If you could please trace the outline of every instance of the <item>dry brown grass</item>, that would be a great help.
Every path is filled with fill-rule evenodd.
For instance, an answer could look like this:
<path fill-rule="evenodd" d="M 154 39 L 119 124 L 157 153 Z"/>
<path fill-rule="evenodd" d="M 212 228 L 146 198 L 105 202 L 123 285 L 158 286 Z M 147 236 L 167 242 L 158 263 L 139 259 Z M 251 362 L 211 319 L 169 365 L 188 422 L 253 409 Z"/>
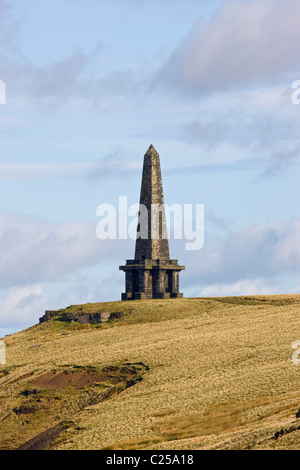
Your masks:
<path fill-rule="evenodd" d="M 184 299 L 87 304 L 84 309 L 96 310 L 125 311 L 123 318 L 102 327 L 69 325 L 56 321 L 36 326 L 6 338 L 8 366 L 0 368 L 0 440 L 6 439 L 4 435 L 15 435 L 22 429 L 23 442 L 33 434 L 25 418 L 10 413 L 18 392 L 30 377 L 48 372 L 55 367 L 85 366 L 102 367 L 127 361 L 148 363 L 150 369 L 141 382 L 104 402 L 86 407 L 72 417 L 75 427 L 65 430 L 55 449 L 88 449 L 119 448 L 190 449 L 295 448 L 300 431 L 296 429 L 273 440 L 275 432 L 296 425 L 295 413 L 300 407 L 299 377 L 300 367 L 292 363 L 292 342 L 300 338 L 299 324 L 300 302 L 299 295 L 196 299 Z M 11 449 L 16 443 L 12 438 L 8 443 Z"/>

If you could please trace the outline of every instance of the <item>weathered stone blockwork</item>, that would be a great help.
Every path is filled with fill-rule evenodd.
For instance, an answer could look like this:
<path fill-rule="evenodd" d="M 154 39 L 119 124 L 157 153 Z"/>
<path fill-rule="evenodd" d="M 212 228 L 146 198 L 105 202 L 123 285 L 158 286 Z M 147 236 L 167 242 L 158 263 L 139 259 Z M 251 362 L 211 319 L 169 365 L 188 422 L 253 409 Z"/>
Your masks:
<path fill-rule="evenodd" d="M 142 207 L 146 207 L 147 213 L 148 237 L 139 237 L 141 221 L 138 225 L 134 260 L 127 260 L 126 265 L 119 268 L 125 272 L 125 278 L 126 292 L 122 294 L 122 300 L 129 300 L 159 298 L 174 298 L 183 296 L 179 291 L 179 272 L 184 269 L 184 266 L 179 266 L 177 260 L 170 260 L 166 221 L 164 205 L 164 199 L 159 155 L 151 144 L 144 158 L 143 171 L 140 198 L 140 215 L 142 212 Z M 159 216 L 157 226 L 153 222 L 154 218 L 153 211 L 155 206 L 159 208 Z"/>

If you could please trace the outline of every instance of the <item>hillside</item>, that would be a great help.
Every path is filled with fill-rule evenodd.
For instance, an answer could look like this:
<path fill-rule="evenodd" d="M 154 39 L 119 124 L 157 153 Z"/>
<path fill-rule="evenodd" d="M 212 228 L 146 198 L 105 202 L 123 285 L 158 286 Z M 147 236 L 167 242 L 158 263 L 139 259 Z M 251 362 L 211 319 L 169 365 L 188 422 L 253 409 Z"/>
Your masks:
<path fill-rule="evenodd" d="M 300 366 L 292 362 L 292 342 L 300 339 L 300 296 L 292 295 L 218 298 L 199 298 L 102 303 L 68 307 L 68 312 L 123 312 L 123 316 L 100 324 L 81 324 L 76 321 L 68 323 L 60 321 L 65 309 L 60 310 L 57 317 L 5 338 L 7 357 L 7 364 L 0 367 L 0 449 L 173 449 L 298 449 L 300 441 L 300 419 L 295 416 L 300 407 L 300 393 L 299 386 Z"/>

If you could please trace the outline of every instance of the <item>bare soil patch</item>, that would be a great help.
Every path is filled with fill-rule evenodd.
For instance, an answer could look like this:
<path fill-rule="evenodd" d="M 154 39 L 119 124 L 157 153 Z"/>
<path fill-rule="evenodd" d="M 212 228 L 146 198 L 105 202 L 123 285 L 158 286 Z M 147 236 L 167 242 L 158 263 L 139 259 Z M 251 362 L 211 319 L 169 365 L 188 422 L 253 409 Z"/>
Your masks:
<path fill-rule="evenodd" d="M 121 378 L 112 377 L 108 372 L 98 372 L 82 371 L 74 372 L 64 371 L 59 373 L 51 372 L 38 377 L 29 383 L 33 386 L 44 389 L 45 388 L 55 390 L 61 390 L 68 387 L 72 387 L 77 390 L 94 385 L 95 383 L 99 383 L 108 382 L 113 385 L 115 385 L 121 382 Z"/>

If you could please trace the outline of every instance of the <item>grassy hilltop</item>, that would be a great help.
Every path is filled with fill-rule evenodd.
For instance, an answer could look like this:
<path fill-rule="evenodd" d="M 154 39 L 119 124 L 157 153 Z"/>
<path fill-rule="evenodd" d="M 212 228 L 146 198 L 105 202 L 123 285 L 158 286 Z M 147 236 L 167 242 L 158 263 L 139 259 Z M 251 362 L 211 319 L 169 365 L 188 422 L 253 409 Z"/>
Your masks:
<path fill-rule="evenodd" d="M 300 407 L 300 392 L 299 388 L 300 366 L 292 362 L 292 342 L 299 339 L 300 296 L 293 295 L 217 298 L 197 298 L 166 300 L 145 300 L 130 302 L 114 302 L 71 307 L 67 310 L 124 312 L 123 317 L 102 324 L 82 325 L 76 322 L 67 323 L 60 321 L 63 308 L 56 318 L 5 338 L 7 365 L 0 367 L 0 449 L 274 449 L 298 449 L 300 440 L 300 419 L 295 416 Z"/>

